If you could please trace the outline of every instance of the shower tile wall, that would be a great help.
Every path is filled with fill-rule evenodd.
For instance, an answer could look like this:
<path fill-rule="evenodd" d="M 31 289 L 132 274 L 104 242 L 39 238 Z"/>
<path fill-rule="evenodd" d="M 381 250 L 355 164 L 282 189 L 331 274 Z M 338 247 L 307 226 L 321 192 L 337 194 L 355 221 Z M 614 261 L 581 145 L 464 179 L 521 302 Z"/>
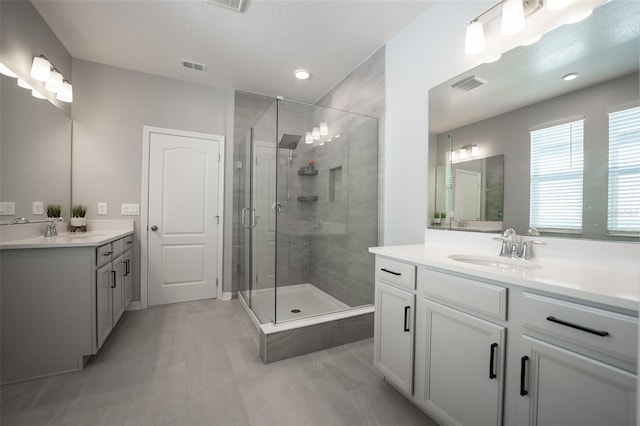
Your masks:
<path fill-rule="evenodd" d="M 347 189 L 347 234 L 342 236 L 311 236 L 311 256 L 310 279 L 313 284 L 350 306 L 357 306 L 374 303 L 374 257 L 367 251 L 368 247 L 378 245 L 379 167 L 379 144 L 384 121 L 385 89 L 385 49 L 382 47 L 320 100 L 316 104 L 380 118 L 380 123 L 361 120 L 359 126 L 352 128 L 349 134 L 348 153 L 336 152 L 333 161 L 348 158 L 348 167 L 343 169 L 343 183 Z M 327 187 L 329 183 L 319 180 L 318 184 Z"/>

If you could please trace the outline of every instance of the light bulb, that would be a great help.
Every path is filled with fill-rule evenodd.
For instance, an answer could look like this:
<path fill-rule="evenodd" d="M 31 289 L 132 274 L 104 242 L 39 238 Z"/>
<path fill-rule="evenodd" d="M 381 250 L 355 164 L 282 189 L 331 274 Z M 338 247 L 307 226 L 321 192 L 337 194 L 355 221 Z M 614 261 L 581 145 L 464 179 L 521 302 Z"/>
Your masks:
<path fill-rule="evenodd" d="M 311 134 L 312 133 L 313 140 L 319 140 L 320 138 L 320 130 L 318 127 L 314 127 L 313 126 Z"/>
<path fill-rule="evenodd" d="M 477 145 L 473 145 L 471 151 L 471 156 L 478 156 L 479 154 L 479 149 Z"/>
<path fill-rule="evenodd" d="M 307 144 L 312 144 L 313 142 L 313 140 L 312 133 L 308 131 L 307 133 L 306 131 L 305 142 Z"/>
<path fill-rule="evenodd" d="M 38 56 L 33 58 L 32 66 L 30 74 L 32 78 L 38 81 L 45 82 L 49 80 L 51 73 L 51 64 L 47 59 L 42 56 Z"/>
<path fill-rule="evenodd" d="M 6 76 L 13 78 L 17 78 L 18 76 L 10 69 L 4 65 L 5 64 L 0 63 L 0 73 Z"/>
<path fill-rule="evenodd" d="M 325 121 L 321 121 L 319 125 L 319 129 L 320 135 L 325 136 L 329 134 L 328 125 Z"/>
<path fill-rule="evenodd" d="M 467 152 L 466 148 L 461 148 L 460 151 L 460 159 L 465 159 L 467 156 Z"/>
<path fill-rule="evenodd" d="M 56 98 L 57 99 L 63 102 L 70 103 L 73 101 L 73 94 L 72 85 L 66 81 L 64 81 L 62 87 L 62 89 L 57 93 Z"/>
<path fill-rule="evenodd" d="M 517 33 L 524 27 L 525 21 L 524 10 L 522 0 L 506 0 L 503 4 L 502 8 L 501 29 L 501 33 L 504 35 L 511 35 Z"/>
<path fill-rule="evenodd" d="M 465 53 L 468 55 L 473 55 L 482 52 L 485 48 L 485 40 L 483 26 L 481 22 L 475 20 L 470 23 L 467 27 L 466 31 L 465 44 Z"/>
<path fill-rule="evenodd" d="M 45 83 L 45 89 L 56 94 L 62 90 L 63 82 L 63 76 L 59 72 L 55 71 L 51 71 L 49 80 Z"/>

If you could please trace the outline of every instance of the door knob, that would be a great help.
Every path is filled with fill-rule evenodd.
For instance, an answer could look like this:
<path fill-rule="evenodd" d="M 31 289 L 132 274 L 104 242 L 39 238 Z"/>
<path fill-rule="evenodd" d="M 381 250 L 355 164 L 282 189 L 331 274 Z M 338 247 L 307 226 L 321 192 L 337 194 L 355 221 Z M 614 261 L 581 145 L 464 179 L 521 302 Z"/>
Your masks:
<path fill-rule="evenodd" d="M 156 230 L 157 232 L 158 228 L 156 225 L 152 225 L 150 229 L 155 232 Z"/>

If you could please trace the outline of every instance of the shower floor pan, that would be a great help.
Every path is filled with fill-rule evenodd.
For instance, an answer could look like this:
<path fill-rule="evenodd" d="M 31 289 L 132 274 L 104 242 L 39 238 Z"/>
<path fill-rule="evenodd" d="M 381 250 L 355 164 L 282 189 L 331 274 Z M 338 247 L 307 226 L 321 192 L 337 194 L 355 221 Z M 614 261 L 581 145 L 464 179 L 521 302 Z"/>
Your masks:
<path fill-rule="evenodd" d="M 274 302 L 274 292 L 277 292 L 276 309 L 276 319 L 278 323 L 313 316 L 319 315 L 341 310 L 349 309 L 349 306 L 321 290 L 309 283 L 278 287 L 276 291 L 274 288 L 255 290 L 251 299 L 253 309 L 256 314 L 262 323 L 273 322 Z"/>

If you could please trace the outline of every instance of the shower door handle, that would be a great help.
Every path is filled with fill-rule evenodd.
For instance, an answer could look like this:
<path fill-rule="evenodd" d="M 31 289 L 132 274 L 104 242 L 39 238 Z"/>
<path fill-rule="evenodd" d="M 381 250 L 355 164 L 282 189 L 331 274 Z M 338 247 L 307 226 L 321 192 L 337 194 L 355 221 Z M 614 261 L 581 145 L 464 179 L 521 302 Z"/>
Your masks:
<path fill-rule="evenodd" d="M 250 208 L 245 208 L 247 207 L 241 209 L 241 223 L 243 227 L 247 228 L 250 226 L 247 226 L 246 221 L 246 211 L 250 210 Z"/>
<path fill-rule="evenodd" d="M 255 228 L 257 223 L 256 209 L 255 208 L 251 208 L 251 221 L 250 228 Z"/>
<path fill-rule="evenodd" d="M 241 222 L 243 227 L 248 228 L 254 228 L 256 225 L 257 216 L 256 215 L 256 209 L 254 208 L 243 208 L 241 211 Z M 247 226 L 246 219 L 246 212 L 251 211 L 250 222 Z"/>

